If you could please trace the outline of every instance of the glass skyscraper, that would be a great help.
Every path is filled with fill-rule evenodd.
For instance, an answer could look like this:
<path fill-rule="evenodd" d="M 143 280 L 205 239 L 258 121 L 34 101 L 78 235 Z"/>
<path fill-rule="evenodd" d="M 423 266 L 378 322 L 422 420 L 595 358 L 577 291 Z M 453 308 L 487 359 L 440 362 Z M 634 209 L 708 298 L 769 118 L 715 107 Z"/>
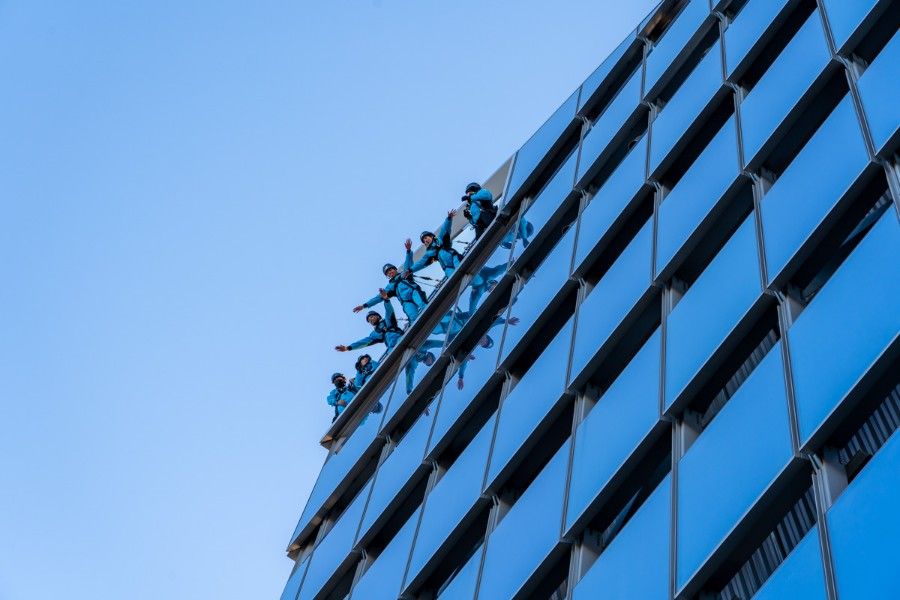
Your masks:
<path fill-rule="evenodd" d="M 899 166 L 900 2 L 893 0 L 672 0 L 663 2 L 484 185 L 496 195 L 499 215 L 479 240 L 468 227 L 454 227 L 455 243 L 466 255 L 459 269 L 437 286 L 427 307 L 321 441 L 331 449 L 287 549 L 295 564 L 281 600 L 436 598 L 459 599 L 887 599 L 900 597 L 900 340 L 900 171 Z"/>

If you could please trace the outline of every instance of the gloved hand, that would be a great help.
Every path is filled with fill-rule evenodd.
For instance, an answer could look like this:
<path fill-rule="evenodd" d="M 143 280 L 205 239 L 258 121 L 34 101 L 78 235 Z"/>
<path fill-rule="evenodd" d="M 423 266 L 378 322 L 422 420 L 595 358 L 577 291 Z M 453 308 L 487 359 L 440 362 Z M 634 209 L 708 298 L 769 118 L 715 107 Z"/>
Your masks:
<path fill-rule="evenodd" d="M 345 352 L 350 350 L 349 346 L 343 345 L 339 345 L 335 347 L 335 351 L 336 350 L 340 352 Z"/>
<path fill-rule="evenodd" d="M 412 244 L 412 243 L 411 239 L 407 238 L 404 243 L 404 246 L 407 251 L 411 250 Z"/>

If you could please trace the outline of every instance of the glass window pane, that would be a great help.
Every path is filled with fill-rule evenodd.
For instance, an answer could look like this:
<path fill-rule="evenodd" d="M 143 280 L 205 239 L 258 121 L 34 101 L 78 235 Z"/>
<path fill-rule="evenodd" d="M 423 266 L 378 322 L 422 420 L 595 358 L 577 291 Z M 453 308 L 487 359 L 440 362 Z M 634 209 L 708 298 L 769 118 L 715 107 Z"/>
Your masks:
<path fill-rule="evenodd" d="M 577 152 L 573 151 L 537 196 L 529 205 L 523 217 L 523 221 L 520 226 L 523 240 L 523 246 L 527 247 L 527 241 L 530 237 L 539 233 L 544 226 L 557 210 L 565 199 L 572 193 L 577 159 Z"/>
<path fill-rule="evenodd" d="M 622 530 L 613 540 L 574 589 L 573 600 L 592 600 L 596 598 L 607 600 L 661 600 L 669 598 L 670 547 L 669 534 L 671 527 L 671 476 L 666 476 Z"/>
<path fill-rule="evenodd" d="M 406 522 L 355 585 L 351 597 L 356 600 L 396 600 L 399 595 L 413 540 L 419 519 L 420 512 L 417 508 Z"/>
<path fill-rule="evenodd" d="M 760 38 L 765 30 L 769 28 L 778 14 L 782 11 L 788 0 L 749 0 L 725 32 L 725 45 L 727 68 L 730 75 Z"/>
<path fill-rule="evenodd" d="M 577 179 L 579 183 L 592 168 L 599 157 L 604 154 L 614 137 L 622 130 L 631 114 L 635 111 L 640 101 L 642 70 L 637 68 L 615 98 L 596 121 L 583 140 L 579 162 Z"/>
<path fill-rule="evenodd" d="M 659 420 L 659 401 L 661 334 L 658 329 L 649 339 L 611 386 L 602 394 L 597 403 L 576 430 L 574 456 L 565 529 L 569 530 L 611 478 Z"/>
<path fill-rule="evenodd" d="M 422 518 L 411 559 L 408 583 L 418 574 L 454 530 L 469 510 L 474 506 L 482 491 L 482 485 L 495 421 L 492 417 L 482 428 L 472 441 L 438 482 L 426 498 Z"/>
<path fill-rule="evenodd" d="M 889 43 L 874 60 L 859 80 L 859 88 L 876 149 L 881 153 L 889 141 L 897 132 L 899 122 L 896 106 L 896 99 L 900 93 L 900 79 L 897 75 L 897 66 L 900 62 L 900 34 L 895 34 Z"/>
<path fill-rule="evenodd" d="M 824 577 L 823 565 L 819 542 L 818 526 L 814 526 L 787 557 L 761 589 L 753 596 L 753 600 L 826 600 L 827 596 Z"/>
<path fill-rule="evenodd" d="M 877 0 L 823 0 L 826 11 L 828 15 L 830 26 L 835 39 L 835 43 L 838 48 L 842 47 L 848 40 L 854 31 L 858 28 L 866 14 L 875 6 Z"/>
<path fill-rule="evenodd" d="M 459 322 L 464 324 L 468 319 L 495 288 L 497 283 L 508 271 L 511 264 L 513 246 L 520 247 L 529 242 L 530 236 L 519 236 L 519 228 L 511 227 L 491 256 L 479 270 L 477 275 L 471 279 L 457 300 L 457 310 L 461 313 L 456 317 Z M 450 341 L 458 331 L 448 334 L 448 341 Z"/>
<path fill-rule="evenodd" d="M 741 107 L 745 160 L 748 164 L 756 154 L 825 67 L 830 58 L 819 15 L 814 12 L 743 101 Z"/>
<path fill-rule="evenodd" d="M 380 466 L 376 474 L 372 492 L 362 521 L 361 534 L 365 534 L 399 492 L 409 481 L 416 469 L 422 466 L 426 443 L 432 426 L 434 408 L 433 406 L 421 415 Z"/>
<path fill-rule="evenodd" d="M 354 542 L 360 521 L 372 485 L 367 485 L 360 491 L 321 542 L 315 547 L 307 574 L 300 592 L 299 600 L 312 599 L 347 560 Z"/>
<path fill-rule="evenodd" d="M 511 598 L 559 542 L 569 451 L 569 444 L 565 443 L 511 508 L 488 538 L 479 596 L 485 598 Z M 511 549 L 515 549 L 512 559 Z"/>
<path fill-rule="evenodd" d="M 650 172 L 654 172 L 668 154 L 720 88 L 723 80 L 722 73 L 721 55 L 718 42 L 710 49 L 651 124 Z"/>
<path fill-rule="evenodd" d="M 574 119 L 579 93 L 577 89 L 519 150 L 516 157 L 506 194 L 507 201 L 512 198 L 527 179 Z"/>
<path fill-rule="evenodd" d="M 583 83 L 578 106 L 579 111 L 590 99 L 604 81 L 618 64 L 627 51 L 635 43 L 636 37 L 636 33 L 632 32 L 623 41 Z"/>
<path fill-rule="evenodd" d="M 574 347 L 572 370 L 573 379 L 577 377 L 639 299 L 650 288 L 650 281 L 652 234 L 652 221 L 647 222 L 578 308 L 578 321 Z"/>
<path fill-rule="evenodd" d="M 667 267 L 678 251 L 722 197 L 739 174 L 740 170 L 735 119 L 731 118 L 724 125 L 682 178 L 665 198 L 659 208 L 658 241 L 656 272 L 661 272 Z"/>
<path fill-rule="evenodd" d="M 836 502 L 826 515 L 830 534 L 837 590 L 841 600 L 863 600 L 895 598 L 900 587 L 900 571 L 897 567 L 898 540 L 900 540 L 900 486 L 896 475 L 900 472 L 900 437 L 896 431 Z"/>
<path fill-rule="evenodd" d="M 571 319 L 547 346 L 539 357 L 501 404 L 499 421 L 488 473 L 488 482 L 492 482 L 532 433 L 561 397 L 566 384 L 566 371 L 573 327 Z"/>
<path fill-rule="evenodd" d="M 575 227 L 571 227 L 543 262 L 516 293 L 510 309 L 510 324 L 514 318 L 518 325 L 507 327 L 501 355 L 501 362 L 510 353 L 535 321 L 550 306 L 550 301 L 559 291 L 569 276 L 574 247 Z"/>
<path fill-rule="evenodd" d="M 677 579 L 679 587 L 683 587 L 791 459 L 792 451 L 781 351 L 779 342 L 772 349 L 681 459 L 678 472 Z"/>
<path fill-rule="evenodd" d="M 657 44 L 646 60 L 647 64 L 646 90 L 652 90 L 667 70 L 670 76 L 675 69 L 669 68 L 676 56 L 680 53 L 687 43 L 697 32 L 704 19 L 710 15 L 710 10 L 708 0 L 692 0 L 682 11 Z"/>
<path fill-rule="evenodd" d="M 591 200 L 581 215 L 575 259 L 575 265 L 580 265 L 629 205 L 645 182 L 646 170 L 647 137 L 645 135 L 630 151 L 626 157 Z"/>
<path fill-rule="evenodd" d="M 453 578 L 446 587 L 437 594 L 437 598 L 442 598 L 446 600 L 471 599 L 475 597 L 478 575 L 481 564 L 483 545 L 479 547 L 463 567 Z"/>
<path fill-rule="evenodd" d="M 900 311 L 897 306 L 900 295 L 900 230 L 895 211 L 888 210 L 798 318 L 789 332 L 801 440 L 807 440 L 834 409 L 855 383 L 900 331 Z"/>
<path fill-rule="evenodd" d="M 761 207 L 768 273 L 771 282 L 783 269 L 789 261 L 869 162 L 851 99 L 848 95 L 836 108 L 762 200 Z"/>
<path fill-rule="evenodd" d="M 739 228 L 672 311 L 667 320 L 665 397 L 667 409 L 671 405 L 762 293 L 758 263 L 754 218 L 752 213 Z"/>
<path fill-rule="evenodd" d="M 308 557 L 293 570 L 285 587 L 279 600 L 296 600 L 304 576 L 309 563 L 309 557 Z"/>

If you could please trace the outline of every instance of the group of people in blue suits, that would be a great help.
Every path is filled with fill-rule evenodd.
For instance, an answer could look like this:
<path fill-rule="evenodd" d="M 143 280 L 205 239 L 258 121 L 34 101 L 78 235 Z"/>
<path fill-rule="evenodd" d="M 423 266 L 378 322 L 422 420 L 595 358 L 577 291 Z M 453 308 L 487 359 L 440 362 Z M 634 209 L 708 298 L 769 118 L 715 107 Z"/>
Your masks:
<path fill-rule="evenodd" d="M 437 232 L 423 231 L 420 238 L 426 250 L 419 260 L 413 262 L 412 240 L 405 240 L 405 257 L 402 270 L 390 262 L 381 269 L 388 282 L 373 298 L 353 308 L 354 314 L 381 304 L 385 314 L 370 309 L 364 317 L 373 330 L 365 337 L 355 342 L 335 346 L 336 351 L 345 352 L 382 344 L 389 350 L 396 346 L 404 331 L 399 325 L 391 299 L 397 299 L 409 323 L 413 323 L 428 303 L 427 295 L 415 280 L 415 273 L 435 263 L 441 267 L 446 277 L 450 277 L 460 265 L 463 257 L 452 245 L 451 232 L 452 221 L 458 211 L 450 209 L 445 220 Z M 351 380 L 339 372 L 332 375 L 333 387 L 326 402 L 334 408 L 334 420 L 339 416 L 379 365 L 367 354 L 363 354 L 356 363 L 356 374 Z M 469 183 L 462 198 L 465 204 L 463 213 L 475 230 L 475 240 L 482 236 L 497 214 L 492 192 L 476 183 Z M 488 288 L 491 281 L 483 276 L 492 274 L 479 272 L 473 279 L 470 303 L 471 311 Z M 433 363 L 435 357 L 429 350 L 444 343 L 429 346 L 427 340 L 421 349 L 421 360 L 412 362 Z M 455 335 L 464 323 L 441 323 L 437 329 L 444 328 L 443 334 Z M 407 372 L 408 383 L 412 382 L 412 375 Z"/>

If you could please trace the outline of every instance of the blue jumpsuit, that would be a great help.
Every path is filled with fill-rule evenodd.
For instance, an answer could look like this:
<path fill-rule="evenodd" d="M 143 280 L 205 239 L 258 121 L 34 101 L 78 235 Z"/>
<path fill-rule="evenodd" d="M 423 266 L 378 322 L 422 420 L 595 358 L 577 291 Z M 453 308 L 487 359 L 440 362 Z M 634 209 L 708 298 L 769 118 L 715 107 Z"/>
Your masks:
<path fill-rule="evenodd" d="M 490 224 L 494 215 L 484 211 L 488 205 L 493 205 L 493 194 L 487 188 L 482 188 L 469 197 L 468 205 L 469 221 L 476 231 L 476 239 L 480 237 Z"/>
<path fill-rule="evenodd" d="M 327 403 L 335 409 L 335 420 L 347 406 L 338 404 L 341 399 L 348 405 L 352 400 L 357 390 L 353 382 L 350 382 L 342 388 L 336 388 L 332 389 L 327 398 Z"/>
<path fill-rule="evenodd" d="M 432 242 L 427 248 L 423 256 L 410 267 L 410 271 L 416 272 L 428 266 L 434 262 L 438 262 L 443 270 L 446 276 L 450 277 L 459 265 L 462 259 L 462 255 L 452 247 L 452 241 L 450 234 L 452 220 L 449 216 L 442 225 Z"/>
<path fill-rule="evenodd" d="M 402 308 L 411 323 L 415 320 L 420 312 L 428 303 L 424 292 L 413 279 L 412 274 L 404 279 L 402 271 L 389 280 L 388 284 L 383 288 L 389 298 L 396 297 L 401 302 Z M 383 301 L 379 294 L 362 304 L 365 308 L 370 308 Z M 409 270 L 413 265 L 412 252 L 407 250 L 403 271 Z"/>
<path fill-rule="evenodd" d="M 379 363 L 371 359 L 368 364 L 358 369 L 356 374 L 353 380 L 353 384 L 357 389 L 361 389 L 378 367 Z"/>
<path fill-rule="evenodd" d="M 478 306 L 482 297 L 488 290 L 492 282 L 494 282 L 508 270 L 508 264 L 505 263 L 491 267 L 483 267 L 473 278 L 470 284 L 470 292 L 469 313 L 472 313 Z"/>
<path fill-rule="evenodd" d="M 396 345 L 403 333 L 397 322 L 393 307 L 389 300 L 384 300 L 385 316 L 373 328 L 373 332 L 361 339 L 348 345 L 350 350 L 356 350 L 380 343 L 384 343 L 389 351 Z"/>

